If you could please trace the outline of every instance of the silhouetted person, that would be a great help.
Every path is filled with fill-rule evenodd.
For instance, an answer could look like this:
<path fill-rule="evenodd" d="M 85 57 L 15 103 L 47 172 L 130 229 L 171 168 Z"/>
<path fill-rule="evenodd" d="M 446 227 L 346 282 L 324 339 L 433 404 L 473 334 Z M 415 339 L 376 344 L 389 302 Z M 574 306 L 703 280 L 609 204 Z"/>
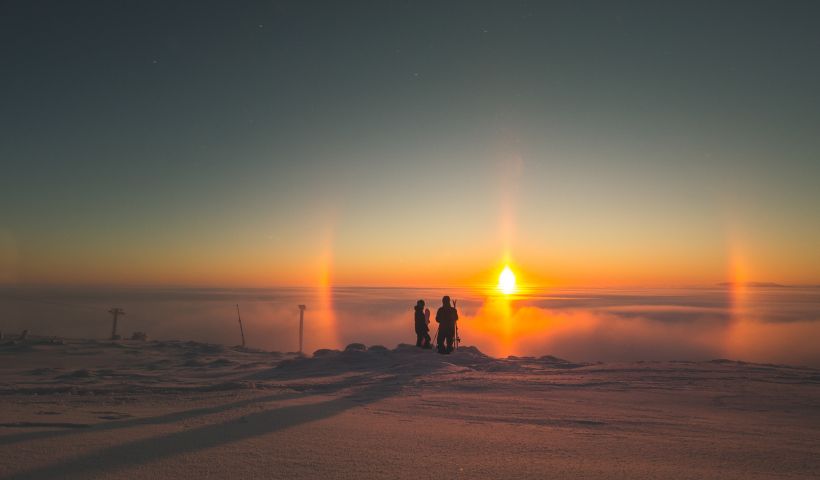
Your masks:
<path fill-rule="evenodd" d="M 439 308 L 436 315 L 436 320 L 439 324 L 437 343 L 438 352 L 444 354 L 452 353 L 458 317 L 457 311 L 450 303 L 451 301 L 449 296 L 442 297 L 442 307 Z"/>
<path fill-rule="evenodd" d="M 424 307 L 425 303 L 423 300 L 419 300 L 414 308 L 415 312 L 415 330 L 417 337 L 416 347 L 431 348 L 431 338 L 429 334 L 429 314 L 425 315 Z"/>

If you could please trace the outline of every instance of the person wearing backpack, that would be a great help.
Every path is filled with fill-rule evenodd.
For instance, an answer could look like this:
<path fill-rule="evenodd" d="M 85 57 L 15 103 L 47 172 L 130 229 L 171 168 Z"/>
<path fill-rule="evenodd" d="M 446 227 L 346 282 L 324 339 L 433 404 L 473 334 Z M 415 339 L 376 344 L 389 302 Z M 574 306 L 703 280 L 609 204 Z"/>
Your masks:
<path fill-rule="evenodd" d="M 450 354 L 453 350 L 454 342 L 456 334 L 456 323 L 458 319 L 458 314 L 456 309 L 451 304 L 451 300 L 449 296 L 442 297 L 442 305 L 438 310 L 436 316 L 436 320 L 439 324 L 437 343 L 437 351 L 441 354 Z"/>

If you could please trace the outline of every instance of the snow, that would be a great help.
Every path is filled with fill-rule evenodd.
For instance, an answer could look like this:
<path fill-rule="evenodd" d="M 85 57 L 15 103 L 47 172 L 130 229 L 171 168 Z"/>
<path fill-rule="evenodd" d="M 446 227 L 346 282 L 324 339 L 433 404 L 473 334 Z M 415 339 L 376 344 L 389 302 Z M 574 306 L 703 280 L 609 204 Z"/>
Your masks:
<path fill-rule="evenodd" d="M 47 341 L 35 338 L 23 343 L 0 345 L 0 478 L 454 478 L 817 478 L 820 474 L 820 371 L 810 368 L 716 360 L 704 362 L 579 363 L 548 356 L 492 358 L 469 346 L 447 356 L 408 345 L 327 350 L 311 357 L 190 342 L 106 342 L 86 340 Z"/>

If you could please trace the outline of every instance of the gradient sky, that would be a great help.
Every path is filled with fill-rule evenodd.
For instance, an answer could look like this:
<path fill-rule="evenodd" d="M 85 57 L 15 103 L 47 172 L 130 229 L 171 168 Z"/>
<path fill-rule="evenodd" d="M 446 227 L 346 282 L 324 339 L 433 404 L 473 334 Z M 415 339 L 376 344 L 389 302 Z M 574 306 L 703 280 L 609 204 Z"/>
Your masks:
<path fill-rule="evenodd" d="M 0 4 L 0 280 L 3 284 L 310 285 L 316 282 L 363 285 L 448 285 L 489 280 L 508 261 L 526 282 L 560 285 L 630 285 L 709 284 L 733 279 L 820 284 L 820 7 L 817 2 L 411 2 L 294 2 L 6 1 Z"/>

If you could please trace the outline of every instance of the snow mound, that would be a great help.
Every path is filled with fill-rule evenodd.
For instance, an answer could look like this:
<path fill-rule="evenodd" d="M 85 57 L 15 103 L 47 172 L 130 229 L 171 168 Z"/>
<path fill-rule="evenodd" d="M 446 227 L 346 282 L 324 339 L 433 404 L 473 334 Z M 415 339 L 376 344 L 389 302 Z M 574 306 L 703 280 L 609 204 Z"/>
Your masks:
<path fill-rule="evenodd" d="M 438 354 L 435 350 L 419 348 L 413 345 L 400 344 L 392 351 L 381 345 L 366 346 L 360 343 L 349 344 L 344 350 L 319 349 L 310 357 L 298 357 L 281 361 L 271 369 L 253 373 L 250 378 L 257 380 L 341 375 L 353 372 L 360 372 L 400 374 L 421 374 L 433 371 L 461 372 L 473 370 L 484 370 L 487 364 L 500 361 L 484 354 L 475 347 L 469 346 L 462 347 L 448 355 Z"/>

